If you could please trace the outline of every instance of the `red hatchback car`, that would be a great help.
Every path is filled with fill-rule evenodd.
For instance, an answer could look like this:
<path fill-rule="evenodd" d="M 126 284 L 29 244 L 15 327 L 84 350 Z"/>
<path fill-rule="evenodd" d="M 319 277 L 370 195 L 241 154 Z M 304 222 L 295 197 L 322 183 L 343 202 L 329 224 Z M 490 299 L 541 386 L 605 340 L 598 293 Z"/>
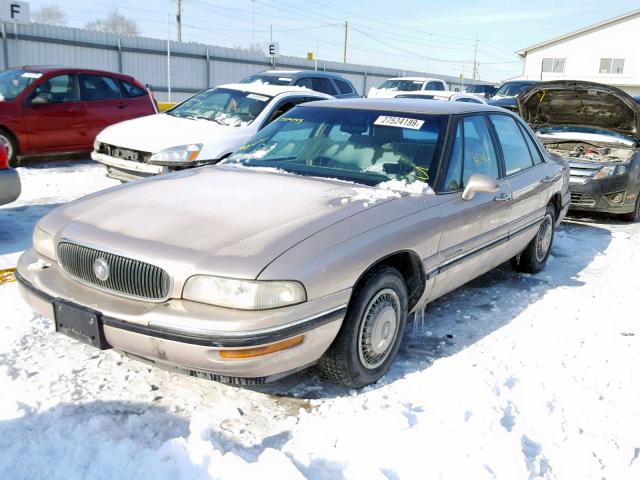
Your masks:
<path fill-rule="evenodd" d="M 91 152 L 96 135 L 107 126 L 129 119 L 157 113 L 157 103 L 145 86 L 130 76 L 103 71 L 73 68 L 33 67 L 23 67 L 6 70 L 0 74 L 0 140 L 5 142 L 11 164 L 15 165 L 20 158 L 35 155 Z"/>

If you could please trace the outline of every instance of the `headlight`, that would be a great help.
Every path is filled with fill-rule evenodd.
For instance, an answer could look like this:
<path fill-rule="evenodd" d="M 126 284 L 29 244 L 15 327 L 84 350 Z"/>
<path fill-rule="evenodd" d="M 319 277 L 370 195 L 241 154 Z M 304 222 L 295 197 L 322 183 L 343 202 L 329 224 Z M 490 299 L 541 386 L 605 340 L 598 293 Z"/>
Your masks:
<path fill-rule="evenodd" d="M 618 166 L 607 166 L 603 167 L 594 175 L 593 179 L 600 179 L 612 177 L 621 176 L 625 174 L 627 170 L 626 165 L 620 165 Z"/>
<path fill-rule="evenodd" d="M 197 275 L 188 279 L 183 290 L 183 298 L 189 300 L 230 308 L 246 310 L 260 310 L 276 308 L 306 302 L 306 291 L 301 283 L 293 281 L 260 281 L 233 279 L 220 277 Z"/>
<path fill-rule="evenodd" d="M 48 233 L 36 226 L 34 230 L 32 239 L 33 243 L 33 247 L 36 252 L 48 258 L 52 259 L 56 259 L 53 237 Z"/>
<path fill-rule="evenodd" d="M 97 152 L 99 152 L 101 146 L 101 142 L 97 139 L 95 139 L 93 145 L 93 150 Z"/>
<path fill-rule="evenodd" d="M 149 160 L 149 163 L 163 165 L 167 165 L 183 163 L 187 163 L 195 161 L 202 149 L 203 144 L 188 144 L 169 148 L 158 152 L 152 155 Z"/>

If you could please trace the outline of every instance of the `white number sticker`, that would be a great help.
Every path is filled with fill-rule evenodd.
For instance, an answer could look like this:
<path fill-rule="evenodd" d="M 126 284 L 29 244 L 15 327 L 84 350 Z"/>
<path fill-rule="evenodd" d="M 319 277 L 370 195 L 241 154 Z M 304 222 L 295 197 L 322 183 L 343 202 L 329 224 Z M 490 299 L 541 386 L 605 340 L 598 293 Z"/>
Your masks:
<path fill-rule="evenodd" d="M 25 72 L 20 75 L 24 78 L 31 78 L 36 79 L 40 78 L 43 74 L 42 73 L 30 72 Z"/>
<path fill-rule="evenodd" d="M 375 121 L 373 125 L 388 126 L 418 130 L 421 128 L 425 121 L 416 119 L 403 117 L 385 116 L 379 116 Z"/>

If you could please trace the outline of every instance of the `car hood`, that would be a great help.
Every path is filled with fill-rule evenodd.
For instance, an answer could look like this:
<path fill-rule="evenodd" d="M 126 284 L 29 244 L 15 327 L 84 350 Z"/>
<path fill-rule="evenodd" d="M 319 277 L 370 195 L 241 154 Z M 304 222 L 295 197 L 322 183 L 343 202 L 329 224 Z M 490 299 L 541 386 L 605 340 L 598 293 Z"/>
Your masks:
<path fill-rule="evenodd" d="M 97 136 L 97 140 L 101 142 L 130 149 L 153 153 L 157 152 L 163 149 L 193 143 L 237 143 L 238 136 L 244 138 L 252 134 L 247 127 L 235 127 L 223 126 L 209 120 L 181 118 L 162 113 L 125 121 L 106 128 Z"/>
<path fill-rule="evenodd" d="M 554 81 L 535 84 L 521 95 L 517 99 L 520 115 L 534 129 L 571 126 L 590 127 L 607 130 L 638 139 L 640 131 L 640 111 L 632 96 L 615 87 L 591 82 L 579 81 Z"/>
<path fill-rule="evenodd" d="M 383 196 L 368 202 L 357 200 L 363 197 L 363 189 L 375 195 L 380 193 L 378 188 L 351 185 L 344 182 L 231 166 L 212 166 L 188 170 L 118 186 L 80 199 L 55 210 L 41 221 L 39 226 L 53 235 L 56 240 L 65 239 L 160 266 L 179 279 L 198 273 L 211 274 L 240 278 L 256 278 L 269 263 L 295 245 L 335 223 L 398 198 L 400 194 Z"/>

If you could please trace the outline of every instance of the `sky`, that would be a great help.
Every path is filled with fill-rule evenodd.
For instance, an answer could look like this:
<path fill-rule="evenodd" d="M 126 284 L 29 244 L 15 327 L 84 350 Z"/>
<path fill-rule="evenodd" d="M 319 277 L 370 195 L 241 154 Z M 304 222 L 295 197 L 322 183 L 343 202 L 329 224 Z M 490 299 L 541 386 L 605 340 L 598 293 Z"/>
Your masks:
<path fill-rule="evenodd" d="M 321 61 L 343 61 L 345 21 L 348 25 L 347 58 L 349 62 L 465 77 L 472 78 L 474 57 L 478 65 L 478 77 L 483 80 L 498 82 L 521 74 L 523 61 L 513 52 L 527 46 L 639 8 L 640 1 L 618 0 L 547 0 L 529 1 L 507 0 L 458 0 L 454 2 L 443 0 L 340 0 L 182 0 L 182 40 L 220 46 L 248 48 L 252 44 L 267 45 L 273 29 L 273 40 L 279 43 L 281 55 L 305 56 L 311 51 Z M 89 21 L 104 17 L 113 9 L 137 22 L 141 35 L 167 39 L 168 27 L 175 40 L 175 0 L 30 0 L 32 11 L 53 4 L 64 9 L 68 26 L 82 27 Z"/>

